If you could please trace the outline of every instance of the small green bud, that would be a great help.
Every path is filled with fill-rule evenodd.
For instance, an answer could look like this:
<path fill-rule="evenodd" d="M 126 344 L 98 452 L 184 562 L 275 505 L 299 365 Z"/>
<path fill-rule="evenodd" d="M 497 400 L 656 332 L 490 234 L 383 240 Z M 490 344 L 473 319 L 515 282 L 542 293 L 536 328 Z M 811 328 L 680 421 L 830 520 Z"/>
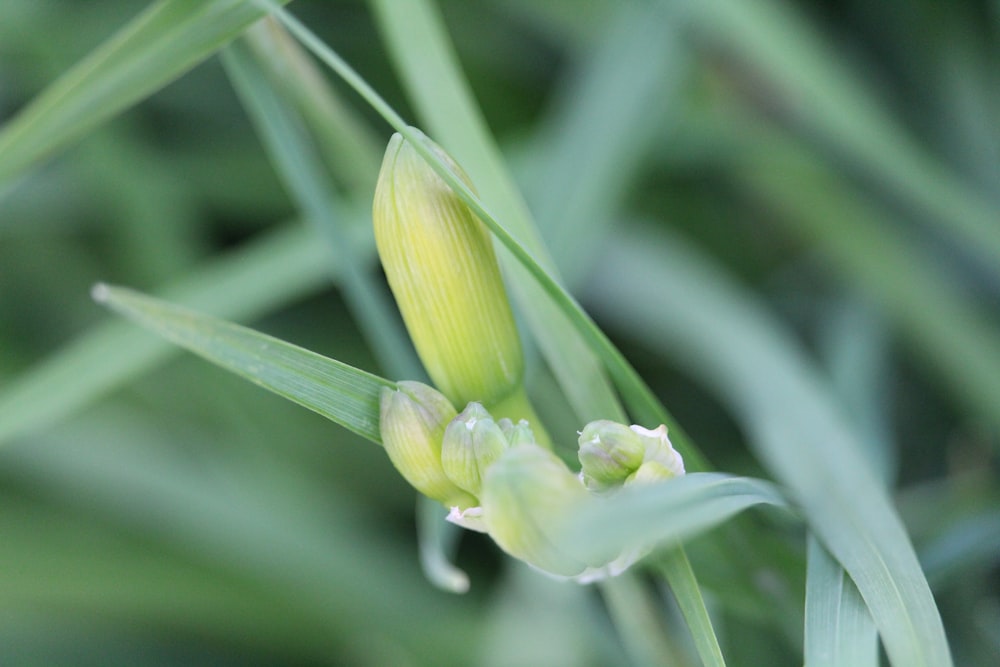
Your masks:
<path fill-rule="evenodd" d="M 584 482 L 588 488 L 594 491 L 602 491 L 621 486 L 641 465 L 645 457 L 646 447 L 640 435 L 625 425 L 606 420 L 599 420 L 587 424 L 581 432 L 579 439 L 579 458 Z"/>
<path fill-rule="evenodd" d="M 388 144 L 375 192 L 372 209 L 377 248 L 391 289 L 418 353 L 435 385 L 458 406 L 476 400 L 492 407 L 522 388 L 523 358 L 520 342 L 501 276 L 490 235 L 482 223 L 404 138 L 397 132 Z M 432 146 L 472 188 L 461 170 L 439 147 Z"/>
<path fill-rule="evenodd" d="M 544 444 L 537 442 L 534 434 L 527 420 L 522 419 L 515 425 L 510 419 L 504 418 L 498 421 L 502 431 L 509 442 L 509 446 L 514 447 L 529 444 Z"/>
<path fill-rule="evenodd" d="M 653 431 L 636 425 L 628 426 L 605 420 L 588 423 L 579 436 L 579 459 L 581 463 L 583 480 L 588 489 L 599 492 L 608 491 L 634 482 L 653 481 L 670 478 L 684 473 L 683 461 L 668 439 L 666 427 L 662 425 Z"/>
<path fill-rule="evenodd" d="M 380 398 L 380 432 L 384 447 L 392 463 L 404 478 L 421 493 L 448 506 L 472 506 L 477 502 L 452 482 L 444 472 L 441 461 L 441 443 L 447 424 L 458 414 L 447 398 L 429 386 L 416 382 L 403 381 L 397 383 L 397 390 L 383 388 Z"/>
<path fill-rule="evenodd" d="M 481 404 L 473 402 L 468 405 L 465 410 L 449 423 L 444 433 L 441 457 L 442 466 L 447 476 L 458 486 L 475 496 L 480 494 L 483 478 L 487 469 L 508 448 L 508 441 L 501 428 Z"/>
<path fill-rule="evenodd" d="M 525 444 L 508 449 L 487 471 L 481 492 L 482 516 L 489 534 L 504 551 L 547 573 L 567 577 L 579 576 L 588 569 L 587 564 L 566 552 L 564 548 L 554 541 L 562 531 L 564 523 L 570 513 L 580 508 L 591 500 L 580 481 L 557 456 L 537 445 Z"/>

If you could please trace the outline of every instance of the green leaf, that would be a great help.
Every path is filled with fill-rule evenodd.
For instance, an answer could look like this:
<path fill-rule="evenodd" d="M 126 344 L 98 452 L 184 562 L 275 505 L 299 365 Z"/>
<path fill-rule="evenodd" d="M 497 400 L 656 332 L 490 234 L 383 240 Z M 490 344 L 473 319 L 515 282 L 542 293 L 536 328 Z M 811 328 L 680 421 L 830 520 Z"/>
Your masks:
<path fill-rule="evenodd" d="M 597 558 L 612 556 L 624 549 L 658 545 L 674 545 L 712 528 L 745 509 L 762 504 L 788 508 L 787 502 L 774 486 L 764 481 L 715 473 L 690 473 L 664 482 L 635 485 L 592 505 L 573 519 L 567 530 L 567 537 L 576 547 Z"/>
<path fill-rule="evenodd" d="M 771 202 L 781 214 L 775 220 L 818 247 L 831 258 L 841 277 L 882 305 L 895 322 L 900 333 L 921 352 L 925 363 L 937 371 L 953 392 L 971 411 L 1000 431 L 1000 332 L 990 317 L 952 283 L 933 256 L 902 231 L 889 224 L 892 216 L 855 192 L 813 154 L 784 139 L 778 132 L 763 132 L 734 173 L 739 181 Z"/>
<path fill-rule="evenodd" d="M 348 105 L 340 93 L 323 74 L 318 65 L 292 36 L 275 19 L 267 19 L 246 32 L 245 36 L 260 65 L 267 69 L 270 81 L 292 100 L 317 138 L 317 150 L 325 157 L 325 162 L 334 173 L 338 182 L 344 183 L 348 192 L 369 199 L 378 174 L 384 149 L 383 141 L 357 109 Z"/>
<path fill-rule="evenodd" d="M 808 547 L 805 624 L 805 664 L 811 667 L 878 667 L 878 637 L 871 615 L 855 585 L 842 568 L 827 552 L 815 538 L 810 537 Z"/>
<path fill-rule="evenodd" d="M 339 281 L 352 314 L 384 370 L 397 378 L 422 379 L 424 374 L 416 360 L 409 342 L 385 290 L 375 284 L 373 276 L 367 269 L 368 258 L 360 258 L 351 246 L 349 231 L 349 208 L 329 183 L 330 179 L 298 114 L 268 81 L 262 68 L 245 45 L 237 43 L 222 50 L 223 64 L 255 125 L 278 173 L 298 209 L 326 244 L 327 250 L 340 267 Z"/>
<path fill-rule="evenodd" d="M 162 0 L 154 4 L 48 88 L 0 131 L 0 185 L 44 156 L 62 147 L 95 126 L 156 91 L 200 62 L 267 12 L 250 0 Z"/>
<path fill-rule="evenodd" d="M 394 387 L 393 383 L 342 363 L 246 328 L 226 322 L 126 289 L 99 284 L 93 290 L 94 299 L 163 337 L 256 384 L 320 414 L 377 444 L 381 443 L 379 431 L 379 391 L 385 387 Z"/>
<path fill-rule="evenodd" d="M 952 664 L 939 613 L 907 533 L 856 436 L 794 338 L 784 331 L 752 296 L 739 289 L 712 264 L 673 236 L 632 233 L 605 249 L 606 261 L 593 273 L 588 298 L 612 326 L 622 327 L 648 345 L 666 352 L 694 376 L 707 383 L 732 408 L 747 431 L 757 455 L 800 506 L 811 528 L 854 580 L 872 614 L 894 666 L 938 667 Z"/>
<path fill-rule="evenodd" d="M 10 383 L 0 391 L 0 444 L 40 427 L 50 426 L 152 368 L 176 351 L 175 347 L 146 335 L 122 321 L 97 326 Z M 326 283 L 328 273 L 337 268 L 304 229 L 285 227 L 236 251 L 207 263 L 162 291 L 163 296 L 228 318 L 249 319 L 262 315 L 289 301 L 313 292 Z M 355 242 L 360 252 L 364 248 Z"/>
<path fill-rule="evenodd" d="M 203 617 L 207 627 L 225 625 L 225 618 L 215 618 L 242 593 L 244 609 L 229 620 L 247 630 L 270 617 L 276 637 L 300 635 L 281 618 L 292 618 L 305 625 L 302 640 L 330 648 L 330 636 L 351 635 L 377 618 L 381 628 L 415 652 L 458 649 L 468 656 L 472 645 L 470 601 L 440 596 L 422 581 L 410 552 L 388 534 L 372 513 L 290 455 L 274 457 L 267 465 L 237 463 L 230 458 L 216 460 L 227 472 L 221 476 L 212 462 L 211 434 L 192 435 L 192 444 L 207 457 L 196 461 L 177 455 L 177 441 L 159 425 L 112 413 L 111 419 L 84 418 L 55 437 L 0 451 L 0 467 L 57 507 L 73 508 L 65 520 L 37 509 L 21 512 L 17 506 L 0 508 L 0 524 L 7 539 L 0 541 L 0 586 L 4 591 L 0 606 L 53 605 L 99 614 L 120 612 L 128 622 L 146 618 L 194 626 Z M 200 583 L 206 573 L 217 582 L 201 594 L 183 582 Z M 173 571 L 178 579 L 176 592 L 155 577 Z M 273 600 L 270 613 L 255 606 Z M 191 608 L 202 600 L 209 604 L 202 610 Z M 87 517 L 93 517 L 97 526 L 91 531 Z M 196 620 L 172 617 L 192 613 Z M 122 565 L 120 587 L 115 566 Z M 413 608 L 426 611 L 415 617 Z"/>
<path fill-rule="evenodd" d="M 987 194 L 976 190 L 924 149 L 887 113 L 881 100 L 843 63 L 851 61 L 836 53 L 791 3 L 768 0 L 707 0 L 681 3 L 697 33 L 714 46 L 733 54 L 745 66 L 753 67 L 787 99 L 786 105 L 795 111 L 797 119 L 837 149 L 838 157 L 846 155 L 860 173 L 890 187 L 910 204 L 932 215 L 930 219 L 949 235 L 963 242 L 966 248 L 988 259 L 995 275 L 1000 275 L 1000 238 L 996 224 L 1000 211 Z"/>
<path fill-rule="evenodd" d="M 628 192 L 639 179 L 650 153 L 655 151 L 664 132 L 671 132 L 685 100 L 683 87 L 692 65 L 688 44 L 679 38 L 676 12 L 664 7 L 664 3 L 619 3 L 598 37 L 567 65 L 566 83 L 551 93 L 555 100 L 530 144 L 531 154 L 523 160 L 526 173 L 519 179 L 541 232 L 570 288 L 586 275 L 590 262 L 599 260 L 600 249 Z"/>
<path fill-rule="evenodd" d="M 690 628 L 695 645 L 703 664 L 707 666 L 723 667 L 725 662 L 694 573 L 685 551 L 679 548 L 667 550 L 655 556 L 655 567 L 664 575 L 672 590 L 686 622 Z"/>
<path fill-rule="evenodd" d="M 660 610 L 650 591 L 634 573 L 626 572 L 616 577 L 602 581 L 599 586 L 612 620 L 625 648 L 626 653 L 634 665 L 667 667 L 684 663 L 681 648 L 672 634 L 665 633 L 659 620 Z"/>
<path fill-rule="evenodd" d="M 703 664 L 718 666 L 725 663 L 693 571 L 683 549 L 677 546 L 684 540 L 715 527 L 737 513 L 757 505 L 788 506 L 781 494 L 768 482 L 713 473 L 691 473 L 665 482 L 636 486 L 626 489 L 574 516 L 566 534 L 570 543 L 599 559 L 609 558 L 622 551 L 660 545 L 673 546 L 653 559 L 671 587 L 690 629 Z"/>

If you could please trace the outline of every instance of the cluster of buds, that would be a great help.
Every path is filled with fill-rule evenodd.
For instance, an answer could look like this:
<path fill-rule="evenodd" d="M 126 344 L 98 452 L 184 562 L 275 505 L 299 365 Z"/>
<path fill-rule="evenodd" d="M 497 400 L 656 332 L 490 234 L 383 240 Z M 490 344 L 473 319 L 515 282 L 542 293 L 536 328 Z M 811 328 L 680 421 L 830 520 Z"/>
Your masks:
<path fill-rule="evenodd" d="M 516 424 L 504 417 L 496 421 L 480 403 L 471 403 L 459 414 L 444 395 L 418 382 L 399 382 L 396 389 L 384 389 L 381 400 L 381 430 L 384 446 L 395 467 L 417 490 L 451 509 L 447 520 L 472 530 L 488 533 L 504 551 L 551 575 L 589 581 L 625 570 L 642 552 L 625 553 L 608 562 L 590 562 L 558 539 L 571 516 L 618 489 L 635 484 L 669 479 L 684 472 L 682 460 L 671 446 L 664 425 L 653 431 L 603 420 L 589 423 L 579 435 L 580 474 L 575 474 L 559 457 L 537 443 L 527 421 Z"/>
<path fill-rule="evenodd" d="M 396 133 L 389 142 L 376 188 L 373 212 L 376 242 L 384 270 L 414 345 L 437 390 L 422 383 L 404 381 L 382 392 L 380 429 L 383 443 L 393 465 L 416 490 L 449 508 L 448 520 L 469 529 L 488 533 L 504 551 L 551 575 L 585 581 L 619 573 L 642 553 L 621 554 L 610 562 L 593 563 L 559 538 L 569 518 L 615 490 L 636 483 L 667 479 L 684 472 L 681 459 L 669 444 L 665 426 L 653 431 L 604 421 L 589 423 L 580 434 L 580 474 L 575 473 L 549 449 L 549 438 L 528 401 L 523 386 L 524 365 L 519 338 L 488 230 L 403 137 Z M 420 137 L 471 189 L 473 184 L 439 147 Z M 459 414 L 455 406 L 467 406 Z"/>

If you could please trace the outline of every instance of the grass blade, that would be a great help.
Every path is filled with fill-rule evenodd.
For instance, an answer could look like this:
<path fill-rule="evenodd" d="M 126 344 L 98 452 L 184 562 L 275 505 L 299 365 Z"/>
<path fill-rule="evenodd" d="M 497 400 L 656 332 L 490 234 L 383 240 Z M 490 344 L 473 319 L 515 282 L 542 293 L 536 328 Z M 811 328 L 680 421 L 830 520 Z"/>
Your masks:
<path fill-rule="evenodd" d="M 633 665 L 645 667 L 670 667 L 683 664 L 682 653 L 673 638 L 665 632 L 660 622 L 661 614 L 650 592 L 633 573 L 629 572 L 600 583 L 600 589 L 613 623 Z"/>
<path fill-rule="evenodd" d="M 1000 331 L 936 266 L 935 259 L 903 233 L 886 224 L 888 214 L 866 203 L 808 151 L 800 150 L 774 133 L 762 141 L 735 174 L 742 183 L 771 202 L 780 211 L 779 222 L 822 249 L 835 263 L 840 275 L 880 303 L 893 318 L 901 335 L 907 337 L 966 407 L 1000 432 Z"/>
<path fill-rule="evenodd" d="M 712 528 L 745 509 L 762 504 L 788 508 L 787 503 L 775 487 L 765 481 L 716 473 L 690 473 L 663 483 L 638 485 L 620 492 L 574 517 L 566 538 L 578 548 L 599 558 L 613 555 L 621 550 L 656 545 L 674 545 Z"/>
<path fill-rule="evenodd" d="M 725 662 L 709 616 L 688 557 L 683 549 L 674 549 L 665 551 L 657 556 L 654 565 L 664 577 L 670 586 L 692 635 L 695 645 L 703 664 L 708 666 L 723 667 Z"/>
<path fill-rule="evenodd" d="M 185 0 L 162 0 L 154 4 L 48 88 L 0 131 L 0 185 L 42 157 L 54 151 L 168 83 L 201 61 L 264 15 L 265 11 L 250 0 L 207 0 L 200 2 Z"/>
<path fill-rule="evenodd" d="M 282 26 L 278 21 L 270 18 L 244 34 L 260 65 L 269 71 L 271 82 L 293 100 L 317 139 L 317 149 L 324 157 L 327 165 L 348 192 L 369 198 L 378 174 L 384 149 L 382 140 L 356 109 L 347 104 L 338 92 L 323 75 L 316 62 Z"/>
<path fill-rule="evenodd" d="M 9 384 L 0 393 L 0 444 L 38 428 L 48 426 L 91 403 L 166 359 L 177 349 L 163 341 L 147 336 L 124 322 L 116 322 L 96 327 Z M 165 297 L 233 319 L 252 319 L 294 299 L 314 291 L 327 283 L 330 263 L 322 249 L 305 230 L 286 227 L 200 268 L 181 281 L 162 290 Z"/>
<path fill-rule="evenodd" d="M 878 637 L 871 615 L 856 587 L 841 567 L 826 551 L 815 538 L 809 537 L 806 591 L 805 633 L 805 664 L 811 667 L 878 667 Z"/>
<path fill-rule="evenodd" d="M 639 179 L 642 166 L 664 131 L 669 131 L 684 99 L 682 83 L 687 79 L 691 58 L 675 27 L 677 14 L 656 3 L 621 3 L 608 21 L 608 27 L 597 42 L 588 47 L 568 86 L 556 92 L 557 100 L 531 144 L 533 153 L 525 162 L 531 173 L 520 179 L 542 235 L 553 252 L 560 271 L 570 286 L 578 283 L 606 237 L 614 215 L 629 188 Z"/>
<path fill-rule="evenodd" d="M 893 665 L 936 667 L 953 664 L 939 613 L 906 531 L 849 424 L 832 402 L 812 366 L 796 344 L 750 296 L 737 289 L 709 263 L 676 238 L 633 234 L 607 250 L 606 267 L 630 266 L 630 271 L 595 270 L 588 294 L 610 323 L 623 326 L 647 344 L 663 350 L 710 386 L 729 404 L 748 430 L 757 454 L 801 507 L 809 525 L 854 580 L 872 614 Z"/>
<path fill-rule="evenodd" d="M 394 386 L 391 382 L 347 365 L 241 326 L 222 321 L 130 290 L 99 284 L 93 290 L 94 299 L 159 335 L 252 382 L 311 410 L 376 443 L 381 444 L 379 430 L 379 393 L 382 388 Z"/>
<path fill-rule="evenodd" d="M 987 196 L 964 183 L 957 174 L 933 158 L 890 117 L 867 86 L 840 64 L 846 61 L 826 45 L 826 40 L 813 29 L 791 4 L 767 0 L 710 0 L 703 2 L 682 3 L 698 32 L 710 41 L 760 70 L 790 101 L 800 119 L 840 153 L 848 156 L 862 173 L 875 177 L 907 200 L 911 205 L 929 213 L 932 221 L 974 253 L 988 259 L 995 276 L 1000 274 L 1000 236 L 997 232 L 998 207 Z"/>
<path fill-rule="evenodd" d="M 277 93 L 246 46 L 236 42 L 222 51 L 223 63 L 258 131 L 276 169 L 296 205 L 326 244 L 328 251 L 340 267 L 338 273 L 345 298 L 382 367 L 388 373 L 397 378 L 422 379 L 424 375 L 414 356 L 412 349 L 385 291 L 379 288 L 359 260 L 349 241 L 347 205 L 328 184 L 329 178 L 297 114 Z"/>

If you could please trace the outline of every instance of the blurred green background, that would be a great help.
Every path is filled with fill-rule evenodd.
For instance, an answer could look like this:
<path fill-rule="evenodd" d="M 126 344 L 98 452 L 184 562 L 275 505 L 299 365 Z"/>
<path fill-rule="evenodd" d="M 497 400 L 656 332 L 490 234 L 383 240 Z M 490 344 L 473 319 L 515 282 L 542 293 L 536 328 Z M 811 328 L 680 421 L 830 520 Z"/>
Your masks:
<path fill-rule="evenodd" d="M 217 56 L 0 187 L 0 665 L 321 665 L 624 665 L 621 647 L 596 591 L 555 584 L 512 564 L 478 536 L 465 537 L 457 558 L 473 582 L 466 597 L 440 592 L 426 582 L 417 559 L 413 494 L 379 450 L 348 432 L 113 319 L 88 298 L 92 283 L 106 281 L 166 295 L 362 368 L 385 374 L 329 275 L 327 261 L 292 204 Z M 984 0 L 613 2 L 442 0 L 439 5 L 465 73 L 567 282 L 721 471 L 767 476 L 745 444 L 746 426 L 679 347 L 617 303 L 615 289 L 644 279 L 641 249 L 671 238 L 726 273 L 748 301 L 762 306 L 819 370 L 891 485 L 937 598 L 957 664 L 992 666 L 1000 659 L 1000 486 L 997 475 L 1000 389 L 1000 3 Z M 747 573 L 729 573 L 710 535 L 690 546 L 731 665 L 800 665 L 804 547 L 799 531 L 752 516 L 738 519 L 753 529 Z M 147 6 L 142 0 L 5 0 L 0 5 L 0 124 L 10 120 L 31 99 Z M 363 2 L 296 1 L 289 8 L 342 55 L 407 118 L 416 121 L 370 8 Z M 535 363 L 530 387 L 554 433 L 578 429 L 545 368 Z M 361 239 L 375 173 L 355 164 L 338 183 Z M 345 92 L 376 163 L 391 131 L 350 93 Z M 659 590 L 652 600 L 685 643 L 670 596 Z"/>

